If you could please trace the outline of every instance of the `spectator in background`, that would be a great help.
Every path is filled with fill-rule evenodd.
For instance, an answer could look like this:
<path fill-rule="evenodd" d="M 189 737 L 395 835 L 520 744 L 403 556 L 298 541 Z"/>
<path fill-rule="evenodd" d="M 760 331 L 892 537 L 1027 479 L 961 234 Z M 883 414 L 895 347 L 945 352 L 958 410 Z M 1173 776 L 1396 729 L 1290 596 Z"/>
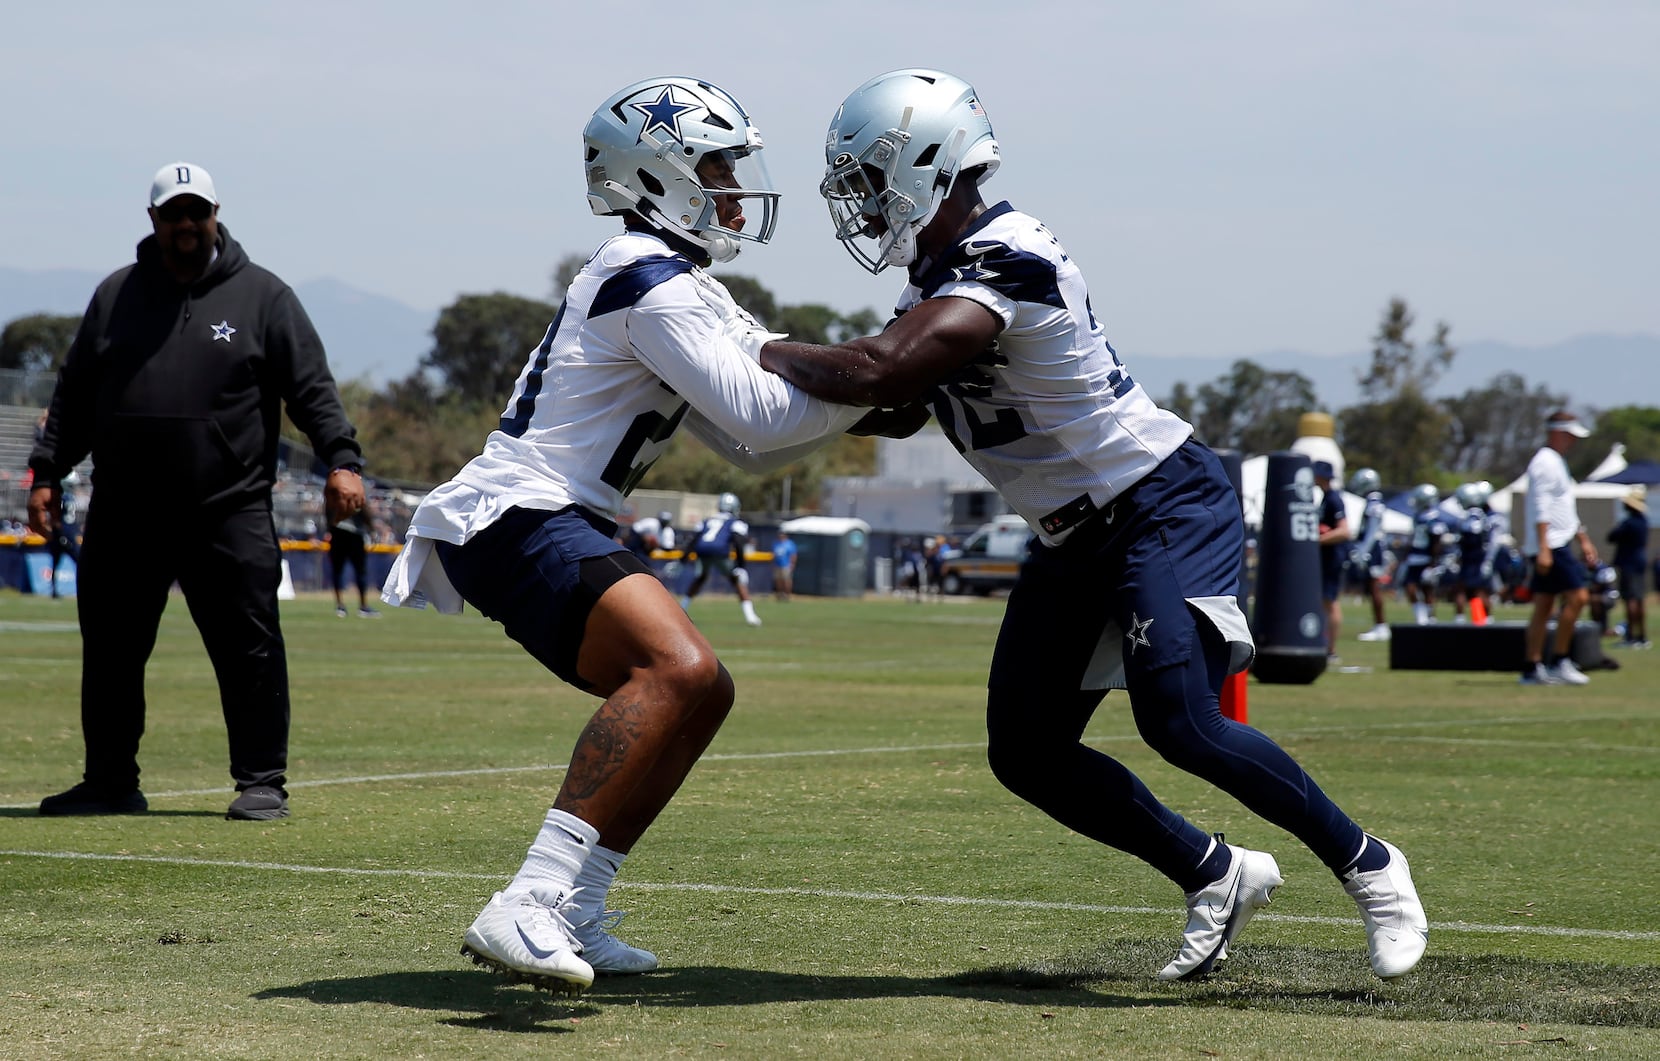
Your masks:
<path fill-rule="evenodd" d="M 1316 484 L 1323 490 L 1318 519 L 1318 536 L 1321 576 L 1321 596 L 1325 604 L 1328 663 L 1338 663 L 1337 642 L 1340 634 L 1341 618 L 1340 592 L 1344 567 L 1353 537 L 1348 524 L 1342 490 L 1333 480 L 1333 464 L 1324 460 L 1313 462 L 1313 472 Z"/>
<path fill-rule="evenodd" d="M 218 221 L 219 201 L 209 173 L 184 161 L 165 166 L 153 178 L 148 203 L 153 233 L 138 244 L 136 261 L 99 284 L 61 369 L 42 433 L 28 461 L 35 477 L 28 504 L 31 528 L 49 539 L 57 527 L 64 476 L 90 453 L 96 466 L 78 573 L 78 612 L 83 643 L 81 717 L 87 759 L 82 782 L 41 802 L 43 816 L 144 813 L 137 755 L 145 719 L 144 675 L 171 584 L 177 579 L 217 674 L 236 792 L 226 817 L 259 820 L 287 817 L 286 767 L 290 709 L 285 650 L 276 604 L 282 561 L 271 513 L 283 408 L 330 465 L 325 505 L 336 520 L 362 508 L 361 451 L 343 409 L 321 342 L 290 287 L 253 262 Z M 155 549 L 150 533 L 160 505 L 172 525 L 189 530 L 172 548 Z"/>
<path fill-rule="evenodd" d="M 1524 522 L 1525 532 L 1523 551 L 1532 564 L 1533 607 L 1526 636 L 1526 656 L 1520 683 L 1529 685 L 1586 684 L 1590 681 L 1569 658 L 1576 620 L 1588 602 L 1586 565 L 1597 565 L 1597 552 L 1578 517 L 1573 481 L 1564 458 L 1579 440 L 1589 436 L 1589 431 L 1571 412 L 1561 411 L 1551 414 L 1546 421 L 1546 442 L 1528 463 Z M 1547 624 L 1559 596 L 1561 601 L 1552 656 L 1545 658 Z M 1583 562 L 1569 548 L 1576 539 L 1582 548 Z"/>
<path fill-rule="evenodd" d="M 798 557 L 798 547 L 786 531 L 781 529 L 777 532 L 772 551 L 773 561 L 773 595 L 776 600 L 786 601 L 791 598 L 793 591 L 793 578 Z"/>
<path fill-rule="evenodd" d="M 1646 491 L 1641 486 L 1633 488 L 1622 500 L 1626 515 L 1608 532 L 1607 541 L 1615 546 L 1614 567 L 1618 575 L 1618 590 L 1625 603 L 1626 617 L 1625 634 L 1616 646 L 1645 649 L 1651 647 L 1646 632 L 1646 605 L 1647 545 L 1649 534 L 1649 524 L 1646 513 Z"/>
<path fill-rule="evenodd" d="M 374 535 L 375 523 L 369 506 L 366 502 L 357 512 L 345 515 L 333 523 L 329 531 L 329 555 L 336 616 L 344 619 L 348 613 L 342 595 L 347 565 L 353 568 L 359 603 L 357 613 L 360 618 L 378 618 L 380 613 L 368 605 L 367 543 Z"/>
<path fill-rule="evenodd" d="M 51 534 L 46 536 L 51 565 L 49 572 L 52 585 L 51 595 L 54 600 L 60 598 L 59 567 L 63 557 L 68 556 L 79 568 L 80 560 L 80 500 L 73 490 L 61 490 L 59 510 Z M 63 486 L 76 486 L 80 480 L 78 474 L 72 471 L 63 478 Z"/>

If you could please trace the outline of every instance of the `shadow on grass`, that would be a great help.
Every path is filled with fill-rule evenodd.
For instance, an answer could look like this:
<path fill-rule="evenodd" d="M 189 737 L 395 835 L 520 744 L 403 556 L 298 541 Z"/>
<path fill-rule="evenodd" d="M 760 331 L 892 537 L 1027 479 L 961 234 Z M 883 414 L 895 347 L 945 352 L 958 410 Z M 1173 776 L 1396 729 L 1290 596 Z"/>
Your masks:
<path fill-rule="evenodd" d="M 566 999 L 510 984 L 485 971 L 401 972 L 309 982 L 262 991 L 253 997 L 299 999 L 322 1004 L 376 1003 L 477 1015 L 444 1020 L 454 1026 L 541 1032 L 563 1030 L 548 1024 L 594 1014 L 606 1004 L 701 1008 L 812 1001 L 923 998 L 953 998 L 1021 1006 L 1103 1008 L 1142 1006 L 1201 1006 L 1283 1012 L 1307 1016 L 1369 1017 L 1400 1020 L 1660 1028 L 1660 966 L 1621 966 L 1486 955 L 1429 955 L 1411 975 L 1387 983 L 1370 974 L 1362 949 L 1335 951 L 1301 947 L 1243 945 L 1208 979 L 1192 983 L 1160 983 L 1152 974 L 1168 958 L 1169 940 L 1128 939 L 1055 961 L 977 969 L 936 977 L 820 975 L 721 967 L 672 968 L 641 976 L 601 978 L 583 996 Z"/>
<path fill-rule="evenodd" d="M 1015 1005 L 1093 1007 L 1180 1005 L 1182 1000 L 1120 997 L 1085 988 L 1078 979 L 1065 973 L 1047 975 L 1026 969 L 1017 982 L 990 972 L 931 977 L 818 975 L 717 967 L 683 967 L 630 977 L 601 977 L 583 996 L 566 999 L 526 987 L 509 985 L 491 973 L 479 971 L 390 973 L 314 981 L 257 992 L 255 999 L 297 999 L 323 1004 L 381 1003 L 420 1009 L 473 1012 L 478 1016 L 443 1020 L 453 1026 L 522 1031 L 564 1031 L 546 1024 L 599 1013 L 603 1004 L 699 1008 L 809 1001 L 918 998 L 958 998 Z"/>
<path fill-rule="evenodd" d="M 44 818 L 49 821 L 58 822 L 74 822 L 92 820 L 122 820 L 164 817 L 195 817 L 224 818 L 224 812 L 211 810 L 157 810 L 153 809 L 137 814 L 111 815 L 71 815 L 43 816 L 39 814 L 38 806 L 0 808 L 0 818 Z"/>
<path fill-rule="evenodd" d="M 1419 1021 L 1488 1021 L 1614 1027 L 1660 1028 L 1660 966 L 1614 965 L 1590 962 L 1548 961 L 1497 955 L 1438 955 L 1432 950 L 1409 976 L 1383 982 L 1370 973 L 1362 950 L 1329 951 L 1310 948 L 1244 944 L 1208 979 L 1192 983 L 1148 985 L 1146 969 L 1168 951 L 1168 941 L 1124 940 L 1056 962 L 992 970 L 987 974 L 1013 983 L 1030 976 L 1066 976 L 1081 984 L 1148 990 L 1184 1004 L 1283 1011 L 1305 1015 L 1360 1016 Z"/>

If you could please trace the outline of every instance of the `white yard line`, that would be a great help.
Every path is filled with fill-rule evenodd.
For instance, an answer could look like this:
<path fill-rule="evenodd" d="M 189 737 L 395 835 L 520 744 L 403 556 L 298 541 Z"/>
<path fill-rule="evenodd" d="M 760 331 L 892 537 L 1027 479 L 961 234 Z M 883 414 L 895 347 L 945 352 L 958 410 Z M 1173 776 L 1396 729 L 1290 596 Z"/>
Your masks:
<path fill-rule="evenodd" d="M 1282 741 L 1346 734 L 1365 736 L 1373 733 L 1379 741 L 1511 746 L 1556 752 L 1560 750 L 1644 754 L 1660 754 L 1660 746 L 1648 745 L 1559 744 L 1518 740 L 1378 734 L 1384 730 L 1454 727 L 1486 728 L 1560 722 L 1557 718 L 1498 718 L 1481 720 L 1447 719 L 1375 724 L 1366 726 L 1310 727 L 1269 734 Z M 289 781 L 288 789 L 344 785 L 563 771 L 569 764 L 530 764 L 515 766 L 357 775 Z M 702 756 L 700 763 L 729 762 L 967 750 L 984 748 L 983 740 L 934 744 L 746 753 L 713 753 Z M 227 784 L 209 788 L 147 792 L 149 800 L 223 795 L 231 787 Z M 1140 743 L 1138 735 L 1085 736 L 1086 744 Z M 1628 715 L 1575 716 L 1576 721 L 1622 721 L 1633 717 Z M 0 809 L 28 809 L 39 805 L 38 800 L 0 805 Z"/>
<path fill-rule="evenodd" d="M 1167 908 L 826 889 L 757 887 L 685 882 L 617 882 L 620 891 L 684 892 L 859 902 L 890 902 L 964 907 L 1166 917 L 1176 915 L 1176 908 Z M 446 879 L 501 882 L 503 874 L 401 868 L 345 867 L 122 854 L 0 850 L 0 858 L 21 858 L 138 863 L 178 866 L 346 876 Z M 1580 928 L 1532 924 L 1498 925 L 1463 922 L 1437 922 L 1430 925 L 1435 932 L 1593 938 L 1641 941 L 1660 940 L 1660 932 Z M 1358 926 L 1356 918 L 1259 913 L 1255 920 L 1328 926 Z"/>

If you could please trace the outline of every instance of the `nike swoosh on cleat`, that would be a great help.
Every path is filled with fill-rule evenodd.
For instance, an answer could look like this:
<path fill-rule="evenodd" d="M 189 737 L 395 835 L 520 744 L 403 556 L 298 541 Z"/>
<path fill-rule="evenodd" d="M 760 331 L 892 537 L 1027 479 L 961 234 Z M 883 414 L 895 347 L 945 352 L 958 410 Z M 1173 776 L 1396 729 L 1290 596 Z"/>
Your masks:
<path fill-rule="evenodd" d="M 536 958 L 545 960 L 555 953 L 554 949 L 545 950 L 539 947 L 523 932 L 522 928 L 515 922 L 515 928 L 520 938 L 530 953 Z"/>

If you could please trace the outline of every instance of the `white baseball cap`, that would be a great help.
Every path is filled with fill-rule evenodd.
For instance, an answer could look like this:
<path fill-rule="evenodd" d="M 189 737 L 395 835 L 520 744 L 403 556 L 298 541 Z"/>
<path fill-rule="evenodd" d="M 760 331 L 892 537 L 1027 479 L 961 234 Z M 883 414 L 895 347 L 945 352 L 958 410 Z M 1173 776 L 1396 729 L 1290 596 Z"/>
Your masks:
<path fill-rule="evenodd" d="M 1591 431 L 1575 418 L 1555 418 L 1553 413 L 1553 418 L 1547 420 L 1546 425 L 1547 432 L 1562 431 L 1576 438 L 1583 439 L 1590 436 Z"/>
<path fill-rule="evenodd" d="M 187 194 L 199 197 L 214 205 L 218 204 L 212 178 L 206 170 L 199 166 L 186 162 L 175 162 L 162 167 L 154 176 L 150 196 L 150 206 L 157 207 L 177 196 Z"/>

